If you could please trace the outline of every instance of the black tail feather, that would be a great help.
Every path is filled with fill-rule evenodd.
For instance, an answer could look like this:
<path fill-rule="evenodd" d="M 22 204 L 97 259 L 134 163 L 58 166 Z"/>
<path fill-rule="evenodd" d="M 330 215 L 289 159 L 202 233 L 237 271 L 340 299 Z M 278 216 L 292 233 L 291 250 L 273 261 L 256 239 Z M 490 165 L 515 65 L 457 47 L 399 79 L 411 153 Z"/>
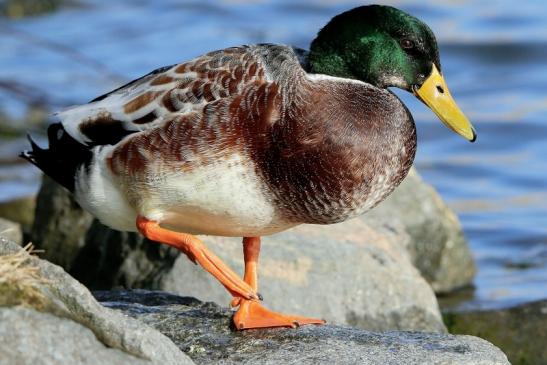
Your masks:
<path fill-rule="evenodd" d="M 39 153 L 42 149 L 33 141 L 31 136 L 27 133 L 27 138 L 31 145 L 32 149 L 31 151 L 27 150 L 25 150 L 19 154 L 19 157 L 21 157 L 25 159 L 35 165 L 36 165 L 36 160 L 34 156 L 35 153 Z"/>
<path fill-rule="evenodd" d="M 34 141 L 30 135 L 31 134 L 27 134 L 27 138 L 30 143 L 33 150 L 34 151 L 38 152 L 45 151 L 37 145 Z"/>
<path fill-rule="evenodd" d="M 47 175 L 72 192 L 74 191 L 76 173 L 79 168 L 90 164 L 93 154 L 89 147 L 80 143 L 69 135 L 64 129 L 61 123 L 56 123 L 49 126 L 48 131 L 48 135 L 49 149 L 44 149 L 37 145 L 30 135 L 26 135 L 29 141 L 32 149 L 24 151 L 18 155 L 36 166 L 40 169 Z"/>

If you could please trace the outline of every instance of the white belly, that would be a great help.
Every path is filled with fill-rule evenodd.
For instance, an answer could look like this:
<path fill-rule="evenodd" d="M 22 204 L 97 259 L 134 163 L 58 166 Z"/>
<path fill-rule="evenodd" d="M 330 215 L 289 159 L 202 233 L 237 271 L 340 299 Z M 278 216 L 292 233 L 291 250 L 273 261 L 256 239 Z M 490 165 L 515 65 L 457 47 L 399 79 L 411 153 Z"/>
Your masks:
<path fill-rule="evenodd" d="M 251 162 L 236 154 L 212 164 L 187 171 L 167 174 L 161 182 L 162 188 L 143 203 L 142 210 L 146 217 L 160 221 L 163 226 L 174 230 L 197 234 L 202 234 L 228 236 L 250 236 L 267 235 L 287 229 L 295 225 L 283 221 L 276 210 L 272 200 L 266 195 L 259 177 L 255 173 Z"/>
<path fill-rule="evenodd" d="M 77 191 L 78 200 L 83 207 L 97 217 L 103 223 L 117 230 L 136 231 L 135 221 L 138 214 L 152 220 L 158 221 L 163 227 L 186 233 L 228 236 L 258 236 L 272 234 L 295 226 L 280 217 L 271 199 L 266 195 L 259 178 L 254 171 L 253 164 L 236 153 L 228 158 L 222 159 L 212 164 L 185 171 L 173 171 L 162 164 L 148 167 L 146 182 L 139 181 L 124 187 L 117 186 L 122 179 L 114 178 L 107 169 L 103 158 L 98 158 L 97 163 L 91 166 L 90 173 Z"/>

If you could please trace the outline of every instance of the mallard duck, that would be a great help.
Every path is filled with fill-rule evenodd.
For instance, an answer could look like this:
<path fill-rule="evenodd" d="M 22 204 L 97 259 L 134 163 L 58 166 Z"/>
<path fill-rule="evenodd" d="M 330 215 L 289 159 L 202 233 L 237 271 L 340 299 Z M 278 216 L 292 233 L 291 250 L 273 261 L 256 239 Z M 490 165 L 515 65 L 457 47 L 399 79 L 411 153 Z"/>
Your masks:
<path fill-rule="evenodd" d="M 428 26 L 416 18 L 393 7 L 372 5 L 355 8 L 336 16 L 317 34 L 308 51 L 285 45 L 259 44 L 218 50 L 179 64 L 163 67 L 83 105 L 70 108 L 56 114 L 59 121 L 48 128 L 49 149 L 42 149 L 30 140 L 33 148 L 21 155 L 73 193 L 79 204 L 106 225 L 121 231 L 138 231 L 149 239 L 175 247 L 216 277 L 233 297 L 232 305 L 239 308 L 233 317 L 237 329 L 320 324 L 323 320 L 277 313 L 265 308 L 257 291 L 257 270 L 261 236 L 274 234 L 301 224 L 333 224 L 360 215 L 380 203 L 405 177 L 414 159 L 416 148 L 416 128 L 410 112 L 387 87 L 396 87 L 409 91 L 431 108 L 448 127 L 470 141 L 475 141 L 475 131 L 453 100 L 443 78 L 435 36 Z M 243 280 L 228 267 L 198 239 L 198 235 L 242 236 L 245 265 Z"/>

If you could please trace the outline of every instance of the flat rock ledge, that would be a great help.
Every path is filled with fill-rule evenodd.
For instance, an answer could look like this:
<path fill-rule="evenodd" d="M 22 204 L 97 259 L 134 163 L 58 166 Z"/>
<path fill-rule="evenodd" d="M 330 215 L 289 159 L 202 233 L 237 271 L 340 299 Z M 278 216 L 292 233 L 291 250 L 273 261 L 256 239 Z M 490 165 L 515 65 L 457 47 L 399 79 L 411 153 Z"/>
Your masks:
<path fill-rule="evenodd" d="M 275 329 L 235 332 L 231 327 L 231 311 L 212 303 L 204 303 L 196 299 L 155 291 L 134 290 L 130 291 L 100 291 L 93 294 L 105 306 L 118 310 L 151 326 L 168 337 L 197 364 L 383 364 L 469 364 L 478 365 L 509 364 L 507 358 L 497 347 L 478 337 L 435 333 L 395 331 L 379 333 L 348 327 L 328 325 L 318 326 L 305 326 L 295 329 Z"/>

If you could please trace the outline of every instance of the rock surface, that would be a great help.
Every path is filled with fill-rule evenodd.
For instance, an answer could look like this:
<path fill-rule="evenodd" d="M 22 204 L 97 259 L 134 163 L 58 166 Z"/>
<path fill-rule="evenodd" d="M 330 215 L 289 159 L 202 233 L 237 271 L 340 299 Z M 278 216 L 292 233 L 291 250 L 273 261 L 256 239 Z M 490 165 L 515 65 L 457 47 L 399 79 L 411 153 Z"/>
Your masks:
<path fill-rule="evenodd" d="M 44 250 L 42 257 L 54 263 L 63 267 L 66 271 L 70 271 L 76 257 L 85 243 L 86 233 L 93 221 L 93 217 L 88 213 L 82 210 L 72 197 L 69 192 L 44 174 L 40 191 L 38 195 L 34 221 L 31 233 L 32 242 L 39 248 Z"/>
<path fill-rule="evenodd" d="M 13 222 L 6 219 L 0 218 L 0 236 L 2 236 L 9 240 L 21 245 L 23 240 L 23 234 L 21 226 L 19 223 Z"/>
<path fill-rule="evenodd" d="M 140 365 L 151 363 L 117 349 L 110 348 L 99 342 L 91 330 L 71 320 L 46 313 L 42 313 L 31 309 L 20 307 L 14 308 L 0 308 L 0 355 L 1 353 L 0 364 L 31 364 L 36 365 L 81 364 L 99 364 L 120 365 L 133 364 Z"/>
<path fill-rule="evenodd" d="M 447 206 L 435 190 L 428 184 L 424 182 L 413 168 L 408 176 L 398 188 L 387 199 L 365 215 L 363 219 L 374 218 L 383 222 L 395 221 L 402 224 L 411 238 L 408 250 L 411 256 L 413 264 L 418 268 L 423 276 L 432 286 L 436 293 L 445 293 L 468 284 L 472 281 L 476 271 L 473 259 L 457 217 Z"/>
<path fill-rule="evenodd" d="M 109 289 L 114 287 L 137 288 L 159 288 L 163 277 L 170 271 L 175 260 L 179 255 L 179 251 L 173 248 L 147 240 L 142 235 L 111 230 L 95 220 L 87 233 L 85 244 L 75 257 L 70 274 L 92 289 Z"/>
<path fill-rule="evenodd" d="M 108 307 L 117 309 L 154 327 L 169 337 L 198 364 L 379 364 L 402 364 L 501 365 L 509 364 L 504 354 L 494 346 L 483 340 L 472 336 L 456 336 L 436 333 L 400 332 L 375 333 L 352 328 L 328 325 L 320 326 L 306 326 L 296 329 L 275 329 L 235 332 L 229 329 L 231 312 L 211 303 L 203 303 L 195 299 L 164 293 L 141 291 L 124 291 L 120 292 L 96 292 L 96 297 Z"/>
<path fill-rule="evenodd" d="M 89 329 L 100 342 L 97 346 L 101 345 L 120 350 L 134 357 L 142 359 L 154 364 L 191 364 L 189 358 L 185 355 L 169 340 L 163 335 L 149 327 L 142 324 L 121 314 L 107 309 L 100 305 L 86 288 L 70 276 L 61 267 L 27 254 L 28 258 L 28 265 L 38 268 L 40 277 L 46 281 L 35 287 L 47 300 L 47 305 L 40 307 L 57 316 L 74 322 Z M 9 255 L 20 251 L 21 247 L 0 237 L 0 255 Z M 25 338 L 21 337 L 14 340 L 20 350 L 24 351 Z M 31 314 L 21 312 L 13 314 L 7 314 L 5 318 L 14 318 Z M 10 327 L 5 327 L 7 322 L 0 321 L 3 332 L 10 331 Z M 0 295 L 10 296 L 9 287 L 0 291 Z M 51 347 L 47 349 L 53 357 L 57 348 Z M 66 329 L 66 323 L 60 320 L 58 324 Z M 50 339 L 42 338 L 44 344 L 48 344 Z M 41 320 L 47 321 L 52 318 L 41 317 Z M 51 335 L 46 332 L 41 332 L 46 337 Z M 77 353 L 80 349 L 79 347 L 73 350 Z"/>
<path fill-rule="evenodd" d="M 451 333 L 473 335 L 482 337 L 504 350 L 513 365 L 547 364 L 547 299 L 533 302 L 506 309 L 456 312 L 445 313 L 445 319 Z"/>

